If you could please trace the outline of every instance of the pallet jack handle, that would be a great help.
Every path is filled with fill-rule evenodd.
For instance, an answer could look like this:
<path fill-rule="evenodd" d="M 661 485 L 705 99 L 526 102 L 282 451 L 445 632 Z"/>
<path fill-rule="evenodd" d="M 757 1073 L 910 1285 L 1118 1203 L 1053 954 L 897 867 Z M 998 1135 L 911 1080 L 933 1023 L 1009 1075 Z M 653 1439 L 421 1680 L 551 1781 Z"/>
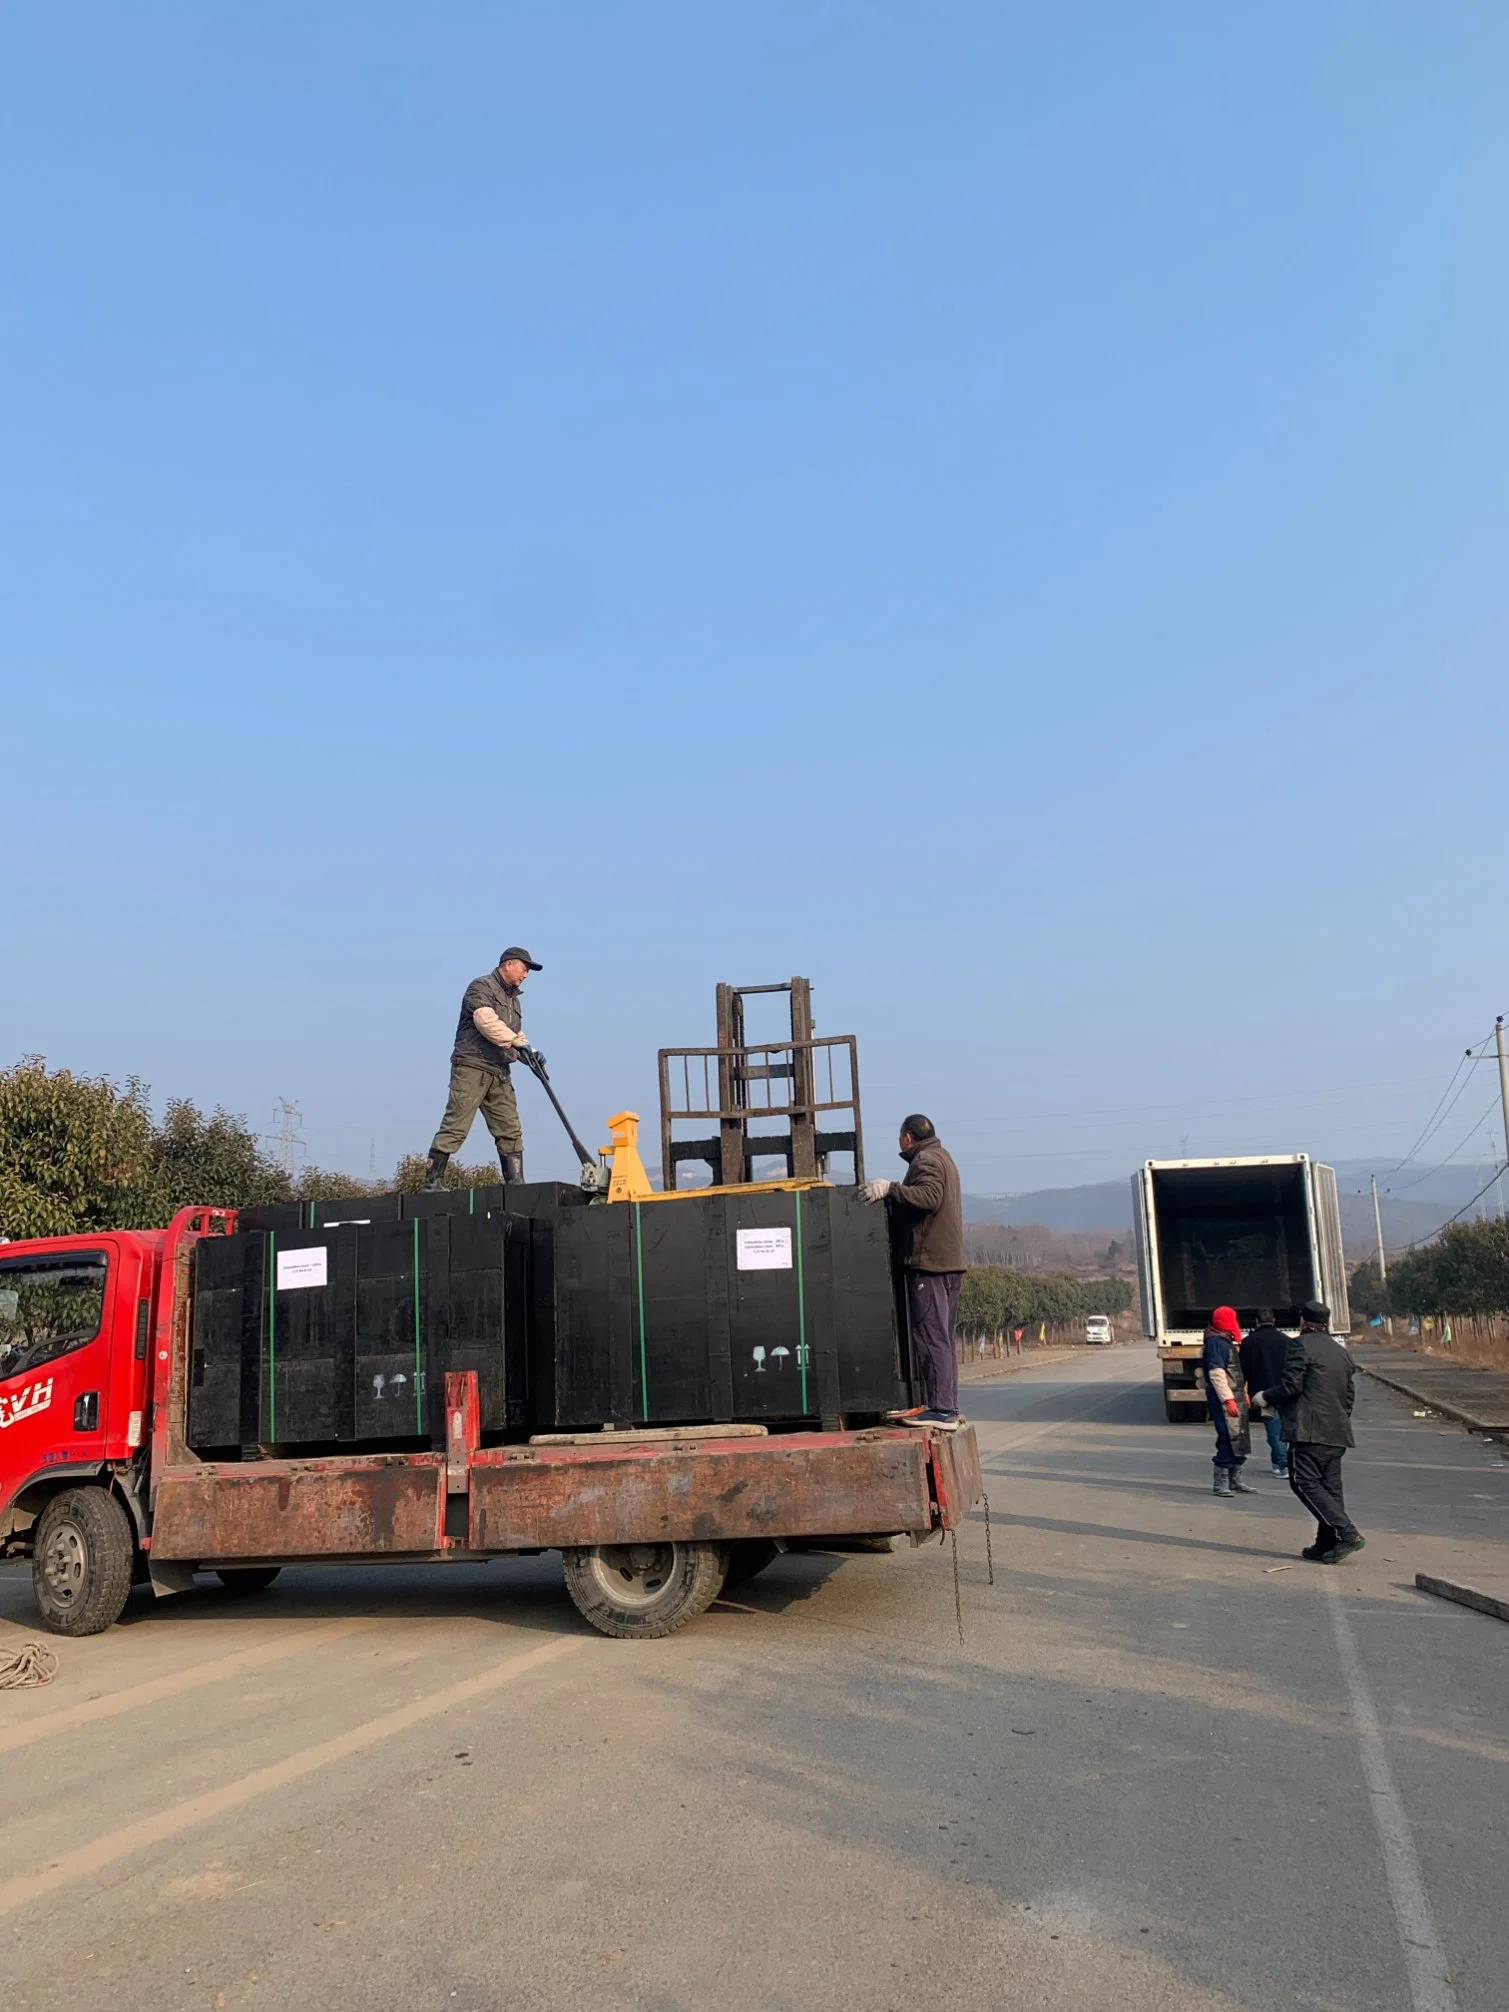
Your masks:
<path fill-rule="evenodd" d="M 597 1158 L 585 1148 L 575 1132 L 565 1111 L 550 1082 L 543 1060 L 531 1049 L 526 1049 L 518 1056 L 539 1080 L 562 1124 L 584 1171 L 597 1172 Z"/>

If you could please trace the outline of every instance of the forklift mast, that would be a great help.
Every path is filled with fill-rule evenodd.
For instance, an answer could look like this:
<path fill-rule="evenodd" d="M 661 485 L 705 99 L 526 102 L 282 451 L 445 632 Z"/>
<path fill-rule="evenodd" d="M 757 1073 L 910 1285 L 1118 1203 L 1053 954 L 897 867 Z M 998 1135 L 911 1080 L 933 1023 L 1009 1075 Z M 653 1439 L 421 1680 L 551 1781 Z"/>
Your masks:
<path fill-rule="evenodd" d="M 827 1179 L 832 1156 L 851 1156 L 855 1183 L 864 1179 L 856 1039 L 851 1035 L 815 1037 L 809 979 L 795 976 L 783 983 L 740 987 L 716 986 L 716 1047 L 659 1050 L 662 1181 L 667 1192 L 676 1189 L 682 1164 L 706 1164 L 714 1185 L 731 1186 L 756 1181 L 755 1162 L 772 1158 L 782 1161 L 786 1180 Z M 789 995 L 790 1033 L 787 1040 L 750 1044 L 746 1037 L 745 1000 L 755 996 Z M 676 1137 L 677 1127 L 689 1123 L 716 1124 L 716 1133 L 700 1137 Z"/>

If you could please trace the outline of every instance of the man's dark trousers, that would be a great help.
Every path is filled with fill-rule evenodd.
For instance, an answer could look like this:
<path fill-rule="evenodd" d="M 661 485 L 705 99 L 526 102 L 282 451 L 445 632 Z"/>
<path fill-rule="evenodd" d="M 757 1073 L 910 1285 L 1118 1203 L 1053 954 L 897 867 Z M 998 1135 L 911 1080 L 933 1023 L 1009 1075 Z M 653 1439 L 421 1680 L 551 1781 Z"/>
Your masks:
<path fill-rule="evenodd" d="M 1316 1548 L 1327 1550 L 1338 1544 L 1355 1544 L 1359 1534 L 1347 1514 L 1342 1487 L 1341 1464 L 1346 1447 L 1302 1442 L 1289 1445 L 1289 1474 L 1291 1489 L 1317 1522 Z"/>
<path fill-rule="evenodd" d="M 927 1407 L 952 1414 L 958 1411 L 958 1370 L 955 1328 L 963 1274 L 959 1272 L 939 1273 L 908 1270 L 905 1277 L 914 1357 Z"/>

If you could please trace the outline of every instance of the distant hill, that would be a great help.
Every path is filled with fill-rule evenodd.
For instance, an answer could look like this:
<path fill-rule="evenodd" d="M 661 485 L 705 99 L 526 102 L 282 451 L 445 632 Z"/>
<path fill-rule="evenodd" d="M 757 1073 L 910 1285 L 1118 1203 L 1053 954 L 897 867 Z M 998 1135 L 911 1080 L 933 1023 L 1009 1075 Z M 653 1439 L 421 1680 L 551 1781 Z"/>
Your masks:
<path fill-rule="evenodd" d="M 964 1195 L 965 1223 L 977 1225 L 1036 1226 L 1049 1231 L 1127 1236 L 1131 1228 L 1130 1177 L 1121 1180 L 1002 1196 Z M 1469 1200 L 1492 1174 L 1491 1166 L 1443 1168 L 1421 1181 L 1411 1167 L 1401 1172 L 1397 1191 L 1389 1178 L 1380 1178 L 1380 1202 L 1386 1250 L 1398 1250 L 1434 1235 L 1445 1219 Z M 1343 1238 L 1349 1260 L 1372 1255 L 1376 1242 L 1369 1177 L 1376 1169 L 1372 1163 L 1346 1161 L 1336 1163 Z M 1495 1209 L 1496 1192 L 1490 1187 L 1480 1206 L 1489 1213 Z M 1505 1176 L 1506 1203 L 1509 1199 L 1509 1176 Z"/>
<path fill-rule="evenodd" d="M 1015 1196 L 979 1196 L 966 1194 L 963 1198 L 965 1222 L 1008 1226 L 1029 1224 L 1060 1231 L 1102 1231 L 1125 1234 L 1131 1227 L 1130 1178 L 1079 1187 L 1035 1191 Z"/>

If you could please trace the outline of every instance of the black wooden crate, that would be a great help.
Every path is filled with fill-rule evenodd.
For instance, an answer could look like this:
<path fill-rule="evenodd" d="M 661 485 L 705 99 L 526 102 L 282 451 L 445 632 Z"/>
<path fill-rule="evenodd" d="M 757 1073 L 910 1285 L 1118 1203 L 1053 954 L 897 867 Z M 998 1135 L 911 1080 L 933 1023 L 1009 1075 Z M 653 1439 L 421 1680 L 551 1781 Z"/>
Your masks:
<path fill-rule="evenodd" d="M 504 1210 L 521 1216 L 532 1217 L 549 1214 L 559 1209 L 583 1206 L 589 1199 L 579 1186 L 555 1182 L 504 1184 L 499 1183 L 475 1188 L 442 1190 L 398 1196 L 404 1219 L 445 1214 L 483 1215 Z"/>
<path fill-rule="evenodd" d="M 196 1448 L 444 1443 L 443 1381 L 446 1370 L 476 1370 L 483 1431 L 498 1437 L 526 1426 L 524 1352 L 528 1241 L 527 1221 L 496 1212 L 207 1238 L 196 1245 L 189 1439 Z"/>
<path fill-rule="evenodd" d="M 896 1281 L 885 1210 L 864 1205 L 855 1189 L 816 1188 L 608 1205 L 534 1224 L 530 1300 L 530 1414 L 535 1430 L 585 1430 L 602 1425 L 803 1421 L 877 1415 L 906 1401 Z"/>

